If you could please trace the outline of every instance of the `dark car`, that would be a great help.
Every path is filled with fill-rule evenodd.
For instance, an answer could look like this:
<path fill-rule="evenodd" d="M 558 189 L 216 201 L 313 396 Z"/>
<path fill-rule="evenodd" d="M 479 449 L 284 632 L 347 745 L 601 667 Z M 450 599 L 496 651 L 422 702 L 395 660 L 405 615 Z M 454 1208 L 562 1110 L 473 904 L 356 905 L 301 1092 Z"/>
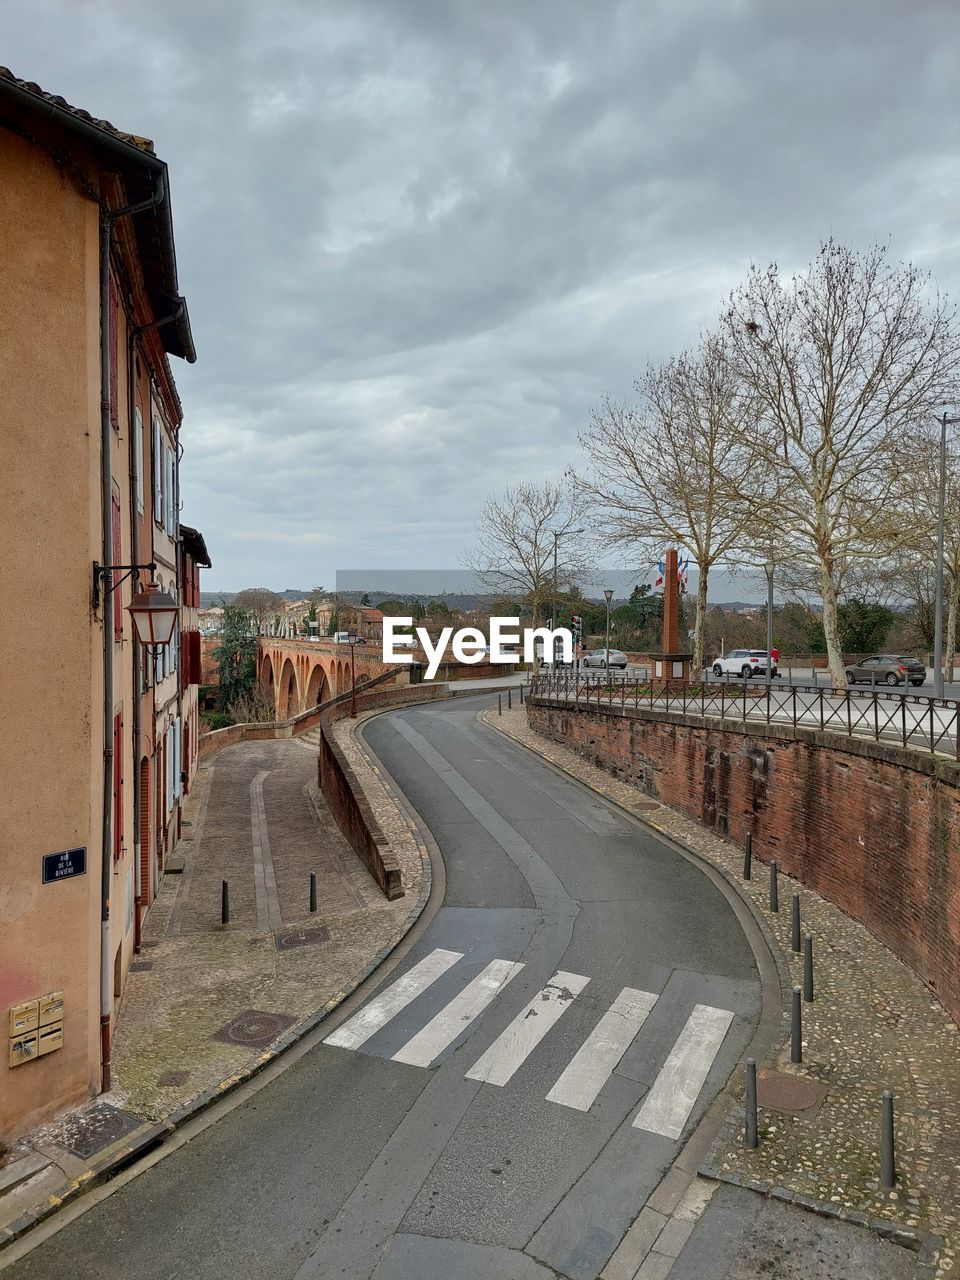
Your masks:
<path fill-rule="evenodd" d="M 915 657 L 882 654 L 873 655 L 845 668 L 846 677 L 849 684 L 864 683 L 872 684 L 885 683 L 892 686 L 902 684 L 922 685 L 926 678 L 926 667 Z"/>

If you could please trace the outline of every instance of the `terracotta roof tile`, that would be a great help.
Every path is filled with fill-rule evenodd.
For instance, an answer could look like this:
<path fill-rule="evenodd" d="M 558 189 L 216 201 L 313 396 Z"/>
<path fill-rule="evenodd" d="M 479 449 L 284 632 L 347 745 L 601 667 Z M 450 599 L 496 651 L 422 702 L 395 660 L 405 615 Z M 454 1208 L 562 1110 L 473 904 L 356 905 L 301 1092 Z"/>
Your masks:
<path fill-rule="evenodd" d="M 91 125 L 95 126 L 111 136 L 127 143 L 150 155 L 155 155 L 153 141 L 121 130 L 108 121 L 96 117 L 87 111 L 68 103 L 62 96 L 49 93 L 41 88 L 38 84 L 18 78 L 7 67 L 0 65 L 0 80 L 6 80 L 21 89 Z"/>

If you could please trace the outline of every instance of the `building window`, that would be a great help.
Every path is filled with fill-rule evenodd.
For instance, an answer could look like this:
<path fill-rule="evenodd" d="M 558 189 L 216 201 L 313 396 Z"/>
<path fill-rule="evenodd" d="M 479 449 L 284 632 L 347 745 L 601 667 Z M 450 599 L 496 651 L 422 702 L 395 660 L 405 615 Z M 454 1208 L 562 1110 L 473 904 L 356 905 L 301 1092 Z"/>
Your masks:
<path fill-rule="evenodd" d="M 158 416 L 154 414 L 152 420 L 153 436 L 152 459 L 153 493 L 153 517 L 156 523 L 163 524 L 163 483 L 162 479 L 163 467 L 162 442 L 160 422 Z"/>
<path fill-rule="evenodd" d="M 110 416 L 113 427 L 119 432 L 118 391 L 118 298 L 116 286 L 112 275 L 109 284 L 108 330 L 109 364 L 109 386 Z"/>
<path fill-rule="evenodd" d="M 174 490 L 175 462 L 173 451 L 167 448 L 164 452 L 166 465 L 164 474 L 165 486 L 165 517 L 164 526 L 167 533 L 172 537 L 175 532 L 175 494 Z"/>
<path fill-rule="evenodd" d="M 115 714 L 113 724 L 113 859 L 119 860 L 122 852 L 123 838 L 123 719 L 122 714 Z"/>
<path fill-rule="evenodd" d="M 143 463 L 143 426 L 142 415 L 138 405 L 134 412 L 134 464 L 136 472 L 136 494 L 137 510 L 139 514 L 144 514 L 144 486 Z"/>
<path fill-rule="evenodd" d="M 119 489 L 114 484 L 112 495 L 112 537 L 111 562 L 118 565 L 122 560 L 121 540 L 121 510 Z M 120 570 L 114 569 L 113 574 L 113 589 L 112 593 L 114 638 L 116 642 L 121 642 L 123 635 L 122 595 L 120 584 L 122 575 Z"/>

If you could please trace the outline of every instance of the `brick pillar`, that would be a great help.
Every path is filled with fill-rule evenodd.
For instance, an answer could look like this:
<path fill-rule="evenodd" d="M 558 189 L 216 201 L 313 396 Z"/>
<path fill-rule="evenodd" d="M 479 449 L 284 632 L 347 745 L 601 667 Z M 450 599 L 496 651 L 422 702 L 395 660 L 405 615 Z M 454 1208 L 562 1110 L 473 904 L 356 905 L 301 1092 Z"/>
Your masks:
<path fill-rule="evenodd" d="M 673 655 L 680 653 L 679 593 L 678 570 L 678 553 L 676 549 L 669 549 L 666 554 L 664 588 L 663 623 L 663 641 L 662 648 L 664 654 Z"/>

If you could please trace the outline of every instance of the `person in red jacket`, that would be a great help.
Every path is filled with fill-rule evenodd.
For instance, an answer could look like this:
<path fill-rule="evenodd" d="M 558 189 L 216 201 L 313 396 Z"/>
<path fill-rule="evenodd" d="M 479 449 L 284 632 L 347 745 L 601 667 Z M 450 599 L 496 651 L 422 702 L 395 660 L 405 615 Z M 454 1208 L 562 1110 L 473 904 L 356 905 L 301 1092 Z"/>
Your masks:
<path fill-rule="evenodd" d="M 770 655 L 774 663 L 776 663 L 779 661 L 780 651 L 778 647 L 775 646 L 770 649 Z"/>

